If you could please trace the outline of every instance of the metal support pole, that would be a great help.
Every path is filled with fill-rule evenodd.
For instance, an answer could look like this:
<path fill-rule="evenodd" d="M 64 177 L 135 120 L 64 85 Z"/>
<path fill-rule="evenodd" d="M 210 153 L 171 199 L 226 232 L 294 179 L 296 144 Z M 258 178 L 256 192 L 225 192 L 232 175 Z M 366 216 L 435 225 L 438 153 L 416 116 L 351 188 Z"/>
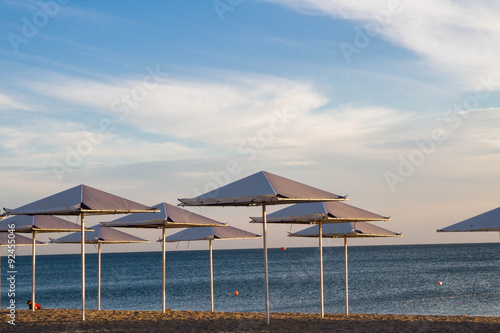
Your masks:
<path fill-rule="evenodd" d="M 34 230 L 32 233 L 32 242 L 33 240 L 32 247 L 32 300 L 31 298 L 32 304 L 32 311 L 35 311 L 35 284 L 36 266 L 35 262 L 36 254 L 36 239 L 35 241 L 36 235 L 35 237 L 36 233 Z"/>
<path fill-rule="evenodd" d="M 163 289 L 162 296 L 162 312 L 166 314 L 166 276 L 165 272 L 166 268 L 166 245 L 165 240 L 166 234 L 165 225 L 163 225 L 162 228 L 162 258 L 163 262 L 162 269 Z"/>
<path fill-rule="evenodd" d="M 1 309 L 1 274 L 2 276 L 1 271 L 2 273 L 1 268 L 1 245 L 0 248 L 0 311 Z"/>
<path fill-rule="evenodd" d="M 263 240 L 264 254 L 265 276 L 265 294 L 266 300 L 266 321 L 269 326 L 270 324 L 269 303 L 269 296 L 268 275 L 268 265 L 267 244 L 267 226 L 266 209 L 266 205 L 264 204 L 262 205 L 263 225 Z"/>
<path fill-rule="evenodd" d="M 348 261 L 347 242 L 347 237 L 344 237 L 344 251 L 345 271 L 345 301 L 346 315 L 350 314 L 349 313 L 348 304 Z"/>
<path fill-rule="evenodd" d="M 213 264 L 212 245 L 212 241 L 210 238 L 209 243 L 210 261 L 210 276 L 211 294 L 211 310 L 213 313 L 214 309 L 214 295 L 213 276 Z"/>
<path fill-rule="evenodd" d="M 82 287 L 81 285 L 82 293 L 82 319 L 84 322 L 85 318 L 85 236 L 84 219 L 84 215 L 82 212 L 81 217 L 81 263 Z"/>
<path fill-rule="evenodd" d="M 98 310 L 101 310 L 101 244 L 99 241 L 98 246 Z"/>
<path fill-rule="evenodd" d="M 323 258 L 322 237 L 322 224 L 320 221 L 318 225 L 319 229 L 319 244 L 320 274 L 320 286 L 321 314 L 321 318 L 324 318 L 324 293 L 323 284 L 324 286 L 323 279 Z"/>

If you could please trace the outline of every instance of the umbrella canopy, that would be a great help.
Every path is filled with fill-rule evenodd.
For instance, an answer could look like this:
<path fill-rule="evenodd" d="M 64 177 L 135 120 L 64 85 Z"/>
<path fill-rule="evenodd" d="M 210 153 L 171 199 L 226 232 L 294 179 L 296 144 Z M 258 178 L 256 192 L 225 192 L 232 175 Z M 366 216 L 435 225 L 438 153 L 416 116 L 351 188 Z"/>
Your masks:
<path fill-rule="evenodd" d="M 85 233 L 85 244 L 98 244 L 98 310 L 100 310 L 101 290 L 101 244 L 112 244 L 135 243 L 149 243 L 149 241 L 132 235 L 115 229 L 98 225 L 92 227 L 93 231 Z M 56 239 L 50 239 L 51 243 L 66 244 L 70 243 L 75 244 L 81 243 L 81 237 L 80 233 L 75 233 Z"/>
<path fill-rule="evenodd" d="M 71 232 L 80 231 L 81 227 L 79 224 L 62 219 L 54 216 L 46 215 L 21 215 L 8 218 L 0 222 L 0 232 L 7 232 L 11 229 L 9 225 L 15 224 L 14 232 L 19 233 L 34 233 L 32 232 L 40 233 L 63 232 Z M 92 230 L 85 228 L 87 232 Z"/>
<path fill-rule="evenodd" d="M 68 232 L 81 231 L 81 226 L 75 223 L 64 220 L 55 216 L 25 215 L 17 215 L 0 221 L 0 232 L 5 233 L 12 229 L 16 233 L 32 233 L 32 301 L 35 305 L 35 291 L 36 269 L 36 233 Z M 34 312 L 35 308 L 33 305 L 32 309 Z M 14 229 L 10 227 L 14 225 Z"/>
<path fill-rule="evenodd" d="M 252 175 L 206 193 L 190 199 L 184 198 L 179 200 L 182 206 L 262 206 L 263 238 L 264 262 L 264 275 L 266 306 L 266 322 L 270 325 L 269 304 L 268 271 L 267 244 L 266 206 L 270 205 L 329 201 L 346 200 L 346 197 L 331 193 L 264 171 L 261 171 Z"/>
<path fill-rule="evenodd" d="M 145 212 L 153 212 L 154 209 L 141 204 L 82 184 L 15 209 L 10 209 L 4 208 L 7 215 L 79 215 L 81 219 L 81 260 L 82 290 L 81 294 L 82 300 L 82 320 L 85 320 L 85 257 L 84 234 L 84 219 L 85 215 L 122 214 Z"/>
<path fill-rule="evenodd" d="M 401 236 L 401 233 L 396 233 L 367 222 L 348 222 L 344 223 L 327 224 L 322 227 L 322 238 L 352 238 L 375 237 L 392 237 Z M 319 237 L 319 226 L 316 225 L 295 233 L 289 233 L 289 236 L 294 237 Z"/>
<path fill-rule="evenodd" d="M 7 215 L 79 215 L 83 214 L 88 215 L 119 214 L 123 214 L 139 212 L 151 212 L 151 208 L 141 204 L 82 184 L 37 201 L 28 204 L 15 209 L 10 209 L 4 208 Z"/>
<path fill-rule="evenodd" d="M 311 237 L 326 238 L 344 238 L 344 253 L 345 275 L 345 304 L 346 314 L 349 314 L 348 305 L 348 273 L 347 238 L 381 237 L 395 237 L 402 235 L 380 227 L 379 227 L 367 222 L 347 222 L 343 223 L 327 224 L 322 228 L 321 224 L 316 225 L 295 233 L 289 233 L 289 237 Z M 321 285 L 323 284 L 321 276 Z M 323 299 L 322 301 L 322 308 L 323 306 Z"/>
<path fill-rule="evenodd" d="M 28 246 L 33 244 L 33 240 L 31 238 L 20 235 L 16 235 L 11 237 L 10 238 L 8 233 L 0 233 L 0 246 L 7 246 L 13 244 L 16 246 Z M 35 241 L 36 245 L 45 245 L 48 243 L 37 241 Z M 9 240 L 11 241 L 9 244 Z M 14 241 L 11 240 L 14 239 Z"/>
<path fill-rule="evenodd" d="M 345 222 L 368 221 L 384 221 L 391 218 L 377 214 L 337 201 L 329 201 L 327 202 L 314 202 L 298 204 L 285 208 L 269 215 L 266 218 L 269 223 L 302 224 L 311 224 L 316 223 L 319 234 L 323 231 L 322 224 L 341 224 L 348 228 Z M 323 274 L 323 254 L 322 237 L 318 237 L 319 241 L 320 271 L 320 315 L 324 318 Z M 262 218 L 258 217 L 252 217 L 252 222 L 262 222 Z M 334 228 L 339 228 L 342 226 L 337 226 Z"/>
<path fill-rule="evenodd" d="M 178 207 L 164 202 L 151 207 L 156 209 L 156 212 L 152 213 L 142 213 L 125 216 L 109 222 L 100 222 L 104 226 L 110 227 L 137 228 L 160 228 L 164 227 L 169 228 L 204 227 L 209 226 L 220 226 L 225 224 Z"/>
<path fill-rule="evenodd" d="M 162 228 L 162 275 L 163 283 L 162 306 L 162 312 L 166 313 L 166 278 L 165 274 L 166 258 L 165 254 L 166 250 L 165 241 L 167 228 L 184 228 L 195 227 L 224 226 L 225 224 L 220 222 L 166 203 L 161 203 L 152 207 L 158 211 L 150 214 L 143 214 L 141 213 L 127 216 L 108 222 L 101 222 L 101 225 L 111 227 L 138 228 Z"/>
<path fill-rule="evenodd" d="M 20 246 L 28 246 L 33 244 L 33 240 L 30 238 L 20 235 L 15 235 L 12 233 L 7 233 L 4 232 L 0 233 L 0 250 L 2 245 L 3 246 L 7 246 L 11 245 Z M 36 246 L 37 245 L 45 245 L 47 244 L 39 241 L 35 241 Z M 0 269 L 0 293 L 1 291 L 1 280 L 2 282 L 1 273 L 1 266 Z M 1 308 L 1 293 L 0 295 L 0 310 Z M 0 252 L 0 265 L 1 263 L 1 251 Z M 12 269 L 15 269 L 15 265 L 13 268 L 11 265 Z"/>
<path fill-rule="evenodd" d="M 268 205 L 318 201 L 339 200 L 346 200 L 344 197 L 309 186 L 265 171 L 261 171 L 254 174 L 191 199 L 186 198 L 178 199 L 182 205 L 193 206 L 252 206 L 264 204 Z"/>
<path fill-rule="evenodd" d="M 459 232 L 492 231 L 500 231 L 500 207 L 481 214 L 458 223 L 454 224 L 442 229 L 436 230 L 439 232 Z"/>
<path fill-rule="evenodd" d="M 279 210 L 267 216 L 267 223 L 280 223 L 303 224 L 308 224 L 321 222 L 326 223 L 353 222 L 360 221 L 377 221 L 390 220 L 390 217 L 380 215 L 337 201 L 332 201 L 328 202 L 318 202 L 298 204 Z M 262 223 L 262 217 L 251 217 L 253 222 Z"/>
<path fill-rule="evenodd" d="M 166 242 L 188 241 L 205 240 L 216 240 L 214 239 L 227 240 L 245 239 L 256 238 L 262 238 L 262 236 L 254 233 L 248 232 L 244 230 L 229 226 L 223 227 L 212 227 L 192 228 L 183 230 L 174 234 L 170 236 L 166 237 Z"/>
<path fill-rule="evenodd" d="M 117 244 L 122 243 L 148 243 L 149 241 L 124 232 L 108 227 L 97 225 L 90 228 L 94 231 L 85 232 L 85 244 L 97 244 L 99 243 L 104 244 L 113 243 Z M 70 243 L 77 244 L 81 243 L 80 232 L 76 233 L 73 233 L 63 237 L 56 239 L 50 238 L 51 243 Z"/>
<path fill-rule="evenodd" d="M 167 242 L 188 241 L 192 241 L 209 240 L 210 271 L 211 299 L 211 311 L 214 311 L 213 280 L 213 261 L 212 240 L 228 240 L 247 239 L 262 238 L 262 236 L 233 227 L 227 226 L 223 227 L 214 227 L 192 228 L 181 231 L 165 238 Z"/>

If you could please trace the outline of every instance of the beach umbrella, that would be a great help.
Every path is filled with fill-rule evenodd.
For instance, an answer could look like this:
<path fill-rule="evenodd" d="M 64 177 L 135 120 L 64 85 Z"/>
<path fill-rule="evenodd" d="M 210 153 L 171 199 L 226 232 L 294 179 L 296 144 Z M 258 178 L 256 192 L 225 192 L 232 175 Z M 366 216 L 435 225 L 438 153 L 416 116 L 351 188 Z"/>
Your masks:
<path fill-rule="evenodd" d="M 5 219 L 0 222 L 0 233 L 9 233 L 11 229 L 15 233 L 32 233 L 32 296 L 31 300 L 35 305 L 35 289 L 36 245 L 36 233 L 70 232 L 79 231 L 81 227 L 77 224 L 54 216 L 38 215 L 20 215 Z M 34 305 L 31 310 L 35 311 Z"/>
<path fill-rule="evenodd" d="M 98 310 L 102 309 L 101 308 L 101 244 L 113 244 L 136 243 L 149 243 L 149 241 L 132 235 L 115 229 L 98 225 L 91 227 L 94 230 L 85 234 L 85 244 L 96 244 L 98 247 Z M 81 240 L 80 233 L 75 233 L 56 239 L 50 238 L 51 243 L 66 244 L 81 244 Z"/>
<path fill-rule="evenodd" d="M 437 230 L 437 232 L 479 232 L 484 231 L 495 232 L 500 232 L 500 207 L 465 220 L 449 226 L 442 229 Z"/>
<path fill-rule="evenodd" d="M 318 231 L 321 236 L 323 224 L 364 221 L 385 221 L 391 218 L 386 217 L 337 201 L 330 202 L 318 202 L 299 204 L 293 205 L 270 214 L 267 218 L 267 223 L 288 224 L 318 224 Z M 324 301 L 323 278 L 323 250 L 322 241 L 323 237 L 318 236 L 319 241 L 320 297 L 320 314 L 323 319 L 324 316 Z M 253 223 L 262 223 L 262 217 L 251 217 Z"/>
<path fill-rule="evenodd" d="M 193 241 L 199 241 L 208 240 L 209 244 L 210 270 L 211 301 L 211 311 L 214 311 L 213 278 L 213 266 L 212 243 L 213 240 L 230 240 L 249 239 L 262 238 L 262 236 L 233 227 L 226 226 L 224 227 L 206 227 L 185 229 L 170 236 L 166 237 L 166 242 Z"/>
<path fill-rule="evenodd" d="M 138 228 L 145 228 L 162 229 L 162 272 L 163 287 L 162 298 L 162 312 L 166 313 L 166 277 L 165 273 L 166 267 L 166 248 L 165 243 L 166 233 L 166 229 L 171 228 L 186 228 L 197 227 L 220 226 L 224 226 L 225 224 L 198 214 L 193 213 L 181 208 L 165 203 L 161 203 L 152 207 L 158 211 L 151 214 L 136 214 L 127 216 L 108 222 L 101 222 L 101 225 L 109 227 Z"/>
<path fill-rule="evenodd" d="M 21 235 L 17 235 L 13 232 L 7 232 L 9 233 L 2 232 L 4 233 L 0 233 L 0 251 L 2 246 L 8 246 L 8 252 L 11 255 L 15 255 L 16 253 L 15 247 L 20 246 L 26 246 L 33 245 L 33 240 L 30 238 Z M 10 273 L 14 274 L 18 271 L 16 267 L 15 263 L 9 263 L 9 270 L 7 271 L 8 275 Z M 0 310 L 1 308 L 1 279 L 2 281 L 1 274 L 1 250 L 0 253 Z M 35 245 L 46 245 L 46 243 L 38 241 L 35 241 Z"/>
<path fill-rule="evenodd" d="M 346 196 L 341 196 L 312 187 L 277 175 L 264 171 L 259 172 L 206 193 L 193 198 L 186 198 L 178 199 L 182 206 L 262 206 L 264 264 L 264 275 L 266 306 L 266 323 L 270 325 L 269 306 L 268 272 L 267 239 L 266 206 L 271 205 L 311 202 L 346 200 Z"/>
<path fill-rule="evenodd" d="M 295 233 L 289 233 L 289 237 L 307 237 L 330 238 L 344 238 L 344 252 L 345 274 L 345 304 L 346 314 L 349 314 L 348 305 L 348 264 L 347 241 L 348 238 L 379 237 L 396 237 L 402 235 L 366 222 L 344 222 L 346 223 L 326 224 L 321 232 L 321 225 L 319 224 Z"/>
<path fill-rule="evenodd" d="M 4 209 L 6 215 L 75 215 L 80 217 L 81 223 L 81 254 L 82 296 L 82 320 L 85 320 L 85 263 L 84 226 L 85 216 L 91 215 L 121 214 L 155 212 L 152 208 L 141 204 L 82 184 L 15 209 Z"/>

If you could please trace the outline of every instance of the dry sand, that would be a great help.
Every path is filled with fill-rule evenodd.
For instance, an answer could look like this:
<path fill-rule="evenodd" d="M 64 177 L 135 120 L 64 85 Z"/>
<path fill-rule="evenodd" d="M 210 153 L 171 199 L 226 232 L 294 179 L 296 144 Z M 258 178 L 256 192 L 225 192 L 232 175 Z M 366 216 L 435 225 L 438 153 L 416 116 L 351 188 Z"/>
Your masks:
<path fill-rule="evenodd" d="M 132 311 L 86 310 L 86 321 L 81 321 L 81 310 L 43 309 L 35 312 L 27 310 L 16 310 L 15 326 L 8 324 L 8 310 L 1 310 L 0 332 L 185 332 L 371 332 L 500 332 L 500 317 L 444 316 L 354 314 L 349 316 L 338 314 L 328 314 L 322 319 L 316 314 L 286 313 L 271 313 L 271 326 L 265 324 L 265 313 L 213 312 L 185 311 L 169 311 L 165 314 L 153 311 Z"/>

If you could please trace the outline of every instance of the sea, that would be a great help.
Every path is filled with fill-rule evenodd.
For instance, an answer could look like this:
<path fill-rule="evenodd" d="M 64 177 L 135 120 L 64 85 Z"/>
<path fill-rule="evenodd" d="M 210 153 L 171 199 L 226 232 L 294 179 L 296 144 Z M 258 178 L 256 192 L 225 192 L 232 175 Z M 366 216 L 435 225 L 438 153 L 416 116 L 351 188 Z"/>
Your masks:
<path fill-rule="evenodd" d="M 349 313 L 500 316 L 500 243 L 471 244 L 372 246 L 353 246 L 348 248 L 349 288 Z M 101 308 L 107 310 L 161 310 L 162 274 L 162 252 L 105 253 L 107 247 L 103 244 L 102 265 L 102 285 Z M 320 313 L 319 249 L 312 247 L 306 248 L 268 249 L 270 312 L 289 312 Z M 231 250 L 213 250 L 214 274 L 214 305 L 216 311 L 265 312 L 263 249 L 235 249 Z M 166 308 L 174 310 L 188 310 L 207 311 L 211 308 L 209 251 L 167 251 L 166 274 Z M 36 302 L 45 308 L 81 309 L 81 263 L 79 254 L 63 255 L 40 255 L 36 257 Z M 326 313 L 345 313 L 344 247 L 324 247 L 324 303 Z M 26 301 L 31 298 L 31 256 L 16 256 L 15 298 L 18 310 L 27 308 Z M 97 309 L 97 254 L 86 254 L 86 309 Z M 2 277 L 1 304 L 4 310 L 10 300 L 6 251 L 2 251 Z"/>

